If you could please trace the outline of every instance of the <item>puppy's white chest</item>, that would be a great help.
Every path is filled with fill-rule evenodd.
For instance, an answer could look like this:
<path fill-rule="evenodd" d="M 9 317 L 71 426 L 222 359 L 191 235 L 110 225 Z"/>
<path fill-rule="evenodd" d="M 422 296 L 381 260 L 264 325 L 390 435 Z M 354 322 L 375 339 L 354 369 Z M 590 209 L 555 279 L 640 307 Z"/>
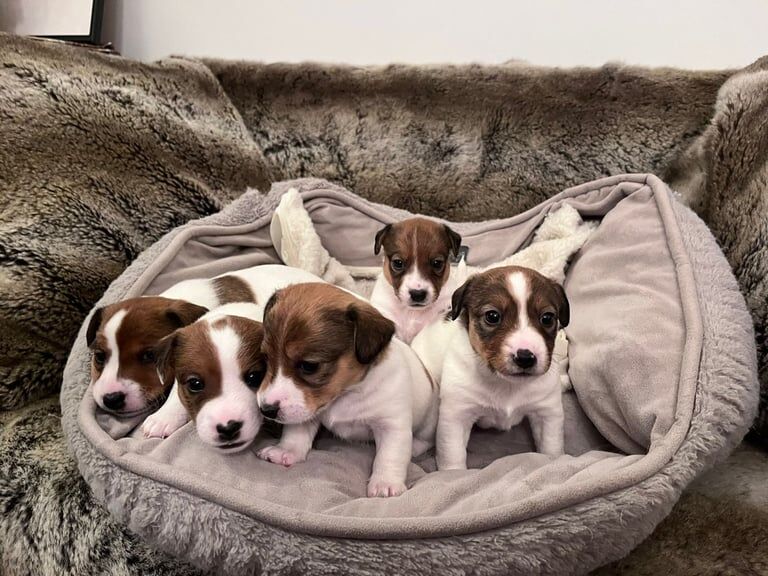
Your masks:
<path fill-rule="evenodd" d="M 523 410 L 513 406 L 509 406 L 502 409 L 489 409 L 477 422 L 478 426 L 485 428 L 491 428 L 503 430 L 508 430 L 517 425 L 523 420 L 525 413 Z"/>
<path fill-rule="evenodd" d="M 397 336 L 406 343 L 410 343 L 413 339 L 435 316 L 435 312 L 431 310 L 427 311 L 417 310 L 402 308 L 396 312 L 397 319 L 395 320 Z"/>
<path fill-rule="evenodd" d="M 366 441 L 371 440 L 373 436 L 370 428 L 367 424 L 360 422 L 344 422 L 342 423 L 336 423 L 331 429 L 333 433 L 341 438 L 348 440 L 363 442 Z"/>
<path fill-rule="evenodd" d="M 321 415 L 321 423 L 338 437 L 354 441 L 367 441 L 373 438 L 369 420 L 361 416 L 369 413 L 370 409 L 365 398 L 359 394 L 355 393 L 338 399 L 330 409 Z"/>

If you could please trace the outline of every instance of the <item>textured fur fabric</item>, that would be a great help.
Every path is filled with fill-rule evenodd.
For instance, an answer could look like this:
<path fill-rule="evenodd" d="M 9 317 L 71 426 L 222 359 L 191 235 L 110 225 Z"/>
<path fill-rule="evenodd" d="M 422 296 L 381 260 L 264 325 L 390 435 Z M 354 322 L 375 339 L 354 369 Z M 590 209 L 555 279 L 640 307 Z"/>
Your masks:
<path fill-rule="evenodd" d="M 455 221 L 509 217 L 539 203 L 565 188 L 605 176 L 635 172 L 651 172 L 663 178 L 675 168 L 675 159 L 707 125 L 718 89 L 731 72 L 690 72 L 667 69 L 650 70 L 611 64 L 598 69 L 557 70 L 514 64 L 491 67 L 473 66 L 356 68 L 343 66 L 263 64 L 206 60 L 232 100 L 267 159 L 276 180 L 311 176 L 328 179 L 370 200 Z"/>
<path fill-rule="evenodd" d="M 365 69 L 307 65 L 275 65 L 211 62 L 215 77 L 198 62 L 176 59 L 149 66 L 75 48 L 0 35 L 0 402 L 0 411 L 58 388 L 63 363 L 80 322 L 109 283 L 142 250 L 169 229 L 189 219 L 214 212 L 248 185 L 263 189 L 267 181 L 304 176 L 329 177 L 367 198 L 452 219 L 485 219 L 515 214 L 570 185 L 608 174 L 637 171 L 652 172 L 727 204 L 732 196 L 757 199 L 759 179 L 745 196 L 737 182 L 760 173 L 757 168 L 739 173 L 722 172 L 722 188 L 708 175 L 737 167 L 715 165 L 724 158 L 740 158 L 756 168 L 758 157 L 724 146 L 705 150 L 704 141 L 718 142 L 716 124 L 706 130 L 719 88 L 732 72 L 651 71 L 611 65 L 595 70 L 549 70 L 522 66 Z M 191 568 L 147 549 L 93 500 L 62 440 L 57 398 L 0 414 L 0 573 L 6 575 L 195 574 Z M 684 498 L 680 510 L 646 543 L 643 563 L 618 566 L 611 574 L 644 574 L 669 572 L 653 552 L 674 550 L 688 574 L 708 574 L 685 549 L 699 551 L 683 529 L 692 519 L 702 526 L 710 509 Z M 721 96 L 719 118 L 762 101 L 735 82 Z M 748 553 L 749 536 L 734 529 L 728 535 L 743 534 L 745 546 L 711 544 L 708 553 L 735 566 Z M 756 523 L 762 518 L 736 498 L 717 518 Z M 743 201 L 731 203 L 731 220 L 722 219 L 721 237 L 739 233 L 727 223 L 747 222 Z M 732 116 L 732 138 L 740 138 L 738 117 L 759 126 L 759 108 Z M 642 503 L 627 508 L 618 521 L 647 514 Z M 673 479 L 659 479 L 652 487 L 660 493 L 676 489 Z M 697 454 L 694 447 L 680 456 L 683 465 Z M 312 548 L 317 563 L 328 556 L 320 547 Z M 764 139 L 743 137 L 752 151 Z M 594 535 L 575 531 L 572 539 L 586 541 Z M 318 565 L 293 566 L 297 575 Z M 377 556 L 367 564 L 380 574 Z M 705 396 L 696 409 L 707 409 Z M 755 72 L 746 84 L 761 79 Z M 568 556 L 567 548 L 551 554 Z"/>
<path fill-rule="evenodd" d="M 731 78 L 720 89 L 710 125 L 681 158 L 681 166 L 685 168 L 672 182 L 705 219 L 720 243 L 734 270 L 754 319 L 757 341 L 762 395 L 760 412 L 753 428 L 768 446 L 768 56 Z"/>
<path fill-rule="evenodd" d="M 81 576 L 92 574 L 175 576 L 193 575 L 195 571 L 185 563 L 155 552 L 128 532 L 126 528 L 110 517 L 109 512 L 94 500 L 66 446 L 62 433 L 58 397 L 52 397 L 13 412 L 0 413 L 0 574 L 7 576 Z"/>
<path fill-rule="evenodd" d="M 65 360 L 80 321 L 107 286 L 145 248 L 171 228 L 194 218 L 216 212 L 248 186 L 264 187 L 268 182 L 262 158 L 235 111 L 208 70 L 196 62 L 174 59 L 153 65 L 144 65 L 74 47 L 0 35 L 0 316 L 0 409 L 8 409 L 58 390 Z"/>

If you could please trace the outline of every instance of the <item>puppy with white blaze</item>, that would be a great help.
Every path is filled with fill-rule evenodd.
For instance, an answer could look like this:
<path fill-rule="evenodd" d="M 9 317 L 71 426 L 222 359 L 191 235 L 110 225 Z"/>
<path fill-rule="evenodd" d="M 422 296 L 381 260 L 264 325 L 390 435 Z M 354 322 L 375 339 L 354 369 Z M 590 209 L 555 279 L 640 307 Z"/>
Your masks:
<path fill-rule="evenodd" d="M 158 348 L 158 367 L 164 382 L 174 382 L 174 392 L 165 403 L 160 415 L 165 424 L 164 435 L 171 434 L 191 418 L 195 423 L 198 435 L 203 442 L 228 452 L 236 452 L 249 446 L 260 430 L 262 420 L 258 407 L 256 394 L 266 371 L 265 359 L 261 349 L 264 333 L 261 321 L 263 309 L 255 304 L 237 303 L 224 305 L 206 314 L 190 325 L 177 330 L 162 340 Z"/>
<path fill-rule="evenodd" d="M 86 341 L 92 352 L 91 370 L 92 396 L 100 408 L 118 417 L 131 417 L 156 409 L 168 390 L 170 383 L 162 381 L 156 365 L 157 355 L 156 347 L 160 340 L 180 328 L 189 325 L 207 312 L 222 305 L 236 302 L 265 303 L 276 289 L 298 282 L 319 281 L 317 277 L 303 270 L 277 265 L 266 265 L 248 268 L 209 279 L 193 279 L 180 282 L 158 296 L 147 296 L 128 299 L 94 310 L 86 332 Z M 164 424 L 151 417 L 142 426 L 147 436 L 164 436 Z"/>
<path fill-rule="evenodd" d="M 264 320 L 264 348 L 267 358 L 267 371 L 258 394 L 259 405 L 263 416 L 284 424 L 280 443 L 261 450 L 258 454 L 262 459 L 288 466 L 306 459 L 321 424 L 341 438 L 356 441 L 375 441 L 376 453 L 367 489 L 368 496 L 397 496 L 405 491 L 408 467 L 412 457 L 420 455 L 433 445 L 437 416 L 437 390 L 415 353 L 404 343 L 393 337 L 395 329 L 393 324 L 366 301 L 344 290 L 328 284 L 309 284 L 294 285 L 277 292 L 266 306 Z"/>
<path fill-rule="evenodd" d="M 451 335 L 443 340 L 447 342 L 441 374 L 439 419 L 436 440 L 437 467 L 441 470 L 466 469 L 467 445 L 473 425 L 508 430 L 528 418 L 537 450 L 548 455 L 556 456 L 564 454 L 564 419 L 559 369 L 552 356 L 558 325 L 568 326 L 570 314 L 569 303 L 562 286 L 530 269 L 514 266 L 491 269 L 471 277 L 454 293 L 452 317 L 462 319 L 445 327 Z"/>
<path fill-rule="evenodd" d="M 458 284 L 451 277 L 450 258 L 459 254 L 462 237 L 446 225 L 426 218 L 416 217 L 383 227 L 375 236 L 374 252 L 377 256 L 384 249 L 383 269 L 374 286 L 370 303 L 396 324 L 396 336 L 404 342 L 410 344 L 413 338 L 426 326 L 445 315 L 450 309 L 452 293 Z"/>

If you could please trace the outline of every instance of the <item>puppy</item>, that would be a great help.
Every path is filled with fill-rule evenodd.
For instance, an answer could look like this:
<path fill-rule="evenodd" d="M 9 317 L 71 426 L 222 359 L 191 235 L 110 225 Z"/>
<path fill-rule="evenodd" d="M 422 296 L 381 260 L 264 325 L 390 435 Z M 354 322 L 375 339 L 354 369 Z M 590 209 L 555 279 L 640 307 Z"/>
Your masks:
<path fill-rule="evenodd" d="M 179 328 L 190 324 L 211 309 L 230 302 L 266 302 L 276 289 L 297 282 L 314 282 L 320 279 L 305 271 L 276 264 L 254 267 L 208 279 L 187 280 L 177 284 L 160 295 L 128 299 L 96 310 L 90 320 L 86 333 L 87 344 L 92 351 L 91 374 L 93 398 L 101 408 L 120 417 L 129 417 L 155 409 L 171 384 L 162 382 L 156 367 L 156 347 L 160 340 Z"/>
<path fill-rule="evenodd" d="M 204 315 L 195 322 L 174 332 L 162 340 L 158 348 L 158 368 L 164 382 L 173 382 L 173 389 L 168 399 L 160 410 L 145 421 L 145 434 L 157 427 L 164 426 L 157 434 L 166 437 L 192 418 L 201 441 L 222 450 L 235 452 L 246 448 L 258 434 L 262 421 L 258 407 L 256 393 L 266 371 L 265 358 L 261 351 L 264 332 L 261 322 L 262 308 L 254 304 L 239 303 L 224 305 Z"/>
<path fill-rule="evenodd" d="M 416 217 L 386 226 L 375 235 L 374 252 L 377 256 L 384 249 L 383 272 L 376 281 L 371 297 L 371 304 L 395 323 L 397 337 L 409 345 L 418 332 L 435 320 L 442 317 L 450 308 L 450 298 L 456 286 L 451 283 L 450 258 L 458 255 L 461 244 L 461 236 L 445 225 L 425 218 Z"/>
<path fill-rule="evenodd" d="M 92 349 L 91 370 L 92 393 L 95 401 L 104 410 L 122 417 L 129 417 L 145 412 L 158 402 L 164 391 L 164 387 L 156 368 L 156 346 L 160 340 L 178 328 L 190 324 L 207 312 L 207 308 L 187 301 L 155 296 L 128 299 L 96 310 L 92 316 L 86 332 L 87 345 Z"/>
<path fill-rule="evenodd" d="M 558 365 L 551 361 L 558 325 L 568 326 L 570 313 L 569 303 L 562 287 L 533 270 L 515 266 L 507 266 L 488 270 L 472 277 L 453 294 L 452 319 L 461 318 L 461 322 L 449 325 L 446 348 L 440 383 L 440 404 L 436 443 L 437 462 L 439 470 L 466 469 L 466 448 L 473 424 L 506 430 L 528 418 L 538 452 L 555 456 L 564 454 L 562 393 Z"/>
<path fill-rule="evenodd" d="M 265 417 L 284 424 L 283 434 L 279 444 L 261 450 L 258 455 L 263 459 L 288 466 L 305 460 L 321 423 L 339 437 L 356 441 L 375 440 L 376 454 L 367 489 L 368 496 L 397 496 L 406 490 L 405 481 L 410 460 L 433 445 L 437 414 L 437 391 L 415 353 L 404 343 L 393 337 L 395 330 L 394 324 L 361 298 L 329 284 L 303 284 L 289 287 L 277 292 L 266 306 L 264 320 L 267 371 L 258 394 L 260 409 Z"/>

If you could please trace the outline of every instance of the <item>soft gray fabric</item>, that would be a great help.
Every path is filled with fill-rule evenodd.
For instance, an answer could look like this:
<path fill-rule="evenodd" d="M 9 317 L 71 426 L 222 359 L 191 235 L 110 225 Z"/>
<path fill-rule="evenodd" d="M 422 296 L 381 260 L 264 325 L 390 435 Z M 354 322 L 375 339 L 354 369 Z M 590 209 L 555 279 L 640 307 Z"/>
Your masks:
<path fill-rule="evenodd" d="M 663 185 L 653 177 L 634 176 L 607 180 L 565 192 L 548 207 L 572 195 L 574 204 L 600 205 L 595 196 L 616 200 L 626 194 L 643 196 L 650 187 L 658 196 L 660 213 L 665 216 L 665 235 L 674 257 L 687 330 L 687 351 L 683 356 L 676 417 L 668 421 L 669 431 L 663 435 L 652 429 L 650 450 L 647 456 L 612 456 L 628 465 L 607 477 L 598 475 L 587 480 L 598 481 L 601 496 L 584 501 L 591 494 L 573 489 L 576 501 L 561 498 L 570 486 L 548 494 L 549 511 L 570 503 L 570 508 L 505 526 L 517 501 L 491 511 L 497 527 L 485 532 L 428 541 L 410 540 L 365 542 L 361 540 L 316 538 L 275 527 L 294 523 L 316 533 L 311 514 L 289 515 L 272 506 L 270 520 L 263 523 L 227 509 L 242 504 L 223 488 L 212 496 L 227 508 L 198 498 L 202 485 L 184 485 L 184 492 L 170 487 L 182 477 L 181 473 L 161 484 L 131 473 L 137 462 L 96 426 L 86 387 L 87 354 L 80 337 L 68 364 L 62 398 L 65 431 L 83 472 L 98 497 L 107 499 L 112 513 L 165 550 L 180 554 L 203 568 L 217 567 L 231 574 L 259 567 L 272 574 L 334 566 L 334 572 L 373 573 L 388 569 L 406 573 L 473 566 L 482 560 L 489 573 L 525 573 L 531 570 L 560 574 L 590 569 L 625 554 L 666 515 L 683 487 L 704 467 L 731 449 L 747 429 L 756 405 L 755 363 L 751 329 L 742 299 L 727 266 L 708 232 L 694 215 L 669 200 Z M 249 194 L 222 213 L 196 226 L 183 227 L 143 255 L 109 291 L 103 302 L 121 297 L 132 285 L 140 291 L 167 262 L 164 258 L 199 228 L 209 237 L 215 228 L 207 223 L 237 225 L 245 220 L 259 222 L 276 200 L 275 192 L 263 201 Z M 407 518 L 387 527 L 394 533 L 417 535 L 423 519 Z M 324 525 L 324 532 L 362 530 L 356 519 L 336 517 L 332 526 Z M 461 514 L 447 523 L 455 534 L 461 531 Z M 371 517 L 369 508 L 362 529 L 385 521 Z M 316 458 L 335 458 L 339 454 L 316 450 Z M 540 211 L 534 210 L 511 221 L 524 222 Z M 81 425 L 95 446 L 78 429 L 78 410 Z M 151 474 L 162 466 L 153 465 L 142 472 Z M 345 454 L 366 449 L 346 446 Z M 121 461 L 117 468 L 103 454 Z M 306 184 L 315 190 L 321 186 L 315 181 Z M 245 231 L 234 226 L 230 231 L 240 235 Z M 253 502 L 248 514 L 253 514 L 259 503 Z M 393 504 L 373 502 L 378 509 Z M 573 382 L 578 395 L 583 383 Z M 192 442 L 188 432 L 180 441 Z M 700 350 L 702 371 L 697 370 Z M 577 468 L 582 457 L 570 463 Z M 306 484 L 313 493 L 318 485 Z"/>
<path fill-rule="evenodd" d="M 665 240 L 664 224 L 654 206 L 649 210 L 651 190 L 635 192 L 609 212 L 573 262 L 565 284 L 571 307 L 571 323 L 566 331 L 569 338 L 569 373 L 573 382 L 581 385 L 576 390 L 590 419 L 599 424 L 613 444 L 629 453 L 643 453 L 667 433 L 675 416 L 672 410 L 678 395 L 682 360 L 681 345 L 693 327 L 687 326 L 679 301 L 676 265 Z"/>
<path fill-rule="evenodd" d="M 249 186 L 264 187 L 269 180 L 261 153 L 253 143 L 238 114 L 206 67 L 192 60 L 172 59 L 156 64 L 143 64 L 70 46 L 0 34 L 0 335 L 0 410 L 20 406 L 59 389 L 62 370 L 79 323 L 108 285 L 139 253 L 167 231 L 191 219 L 216 212 Z"/>

